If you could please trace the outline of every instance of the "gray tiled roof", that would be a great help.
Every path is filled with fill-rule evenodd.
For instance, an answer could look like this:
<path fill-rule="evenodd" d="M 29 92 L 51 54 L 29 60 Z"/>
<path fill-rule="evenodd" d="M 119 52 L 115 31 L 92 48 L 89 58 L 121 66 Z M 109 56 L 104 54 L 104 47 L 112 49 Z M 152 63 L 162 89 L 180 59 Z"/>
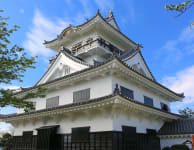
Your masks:
<path fill-rule="evenodd" d="M 60 51 L 69 58 L 73 60 L 74 61 L 87 66 L 91 66 L 89 64 L 80 58 L 73 55 L 72 55 L 70 50 L 66 48 L 62 48 L 64 49 Z"/>
<path fill-rule="evenodd" d="M 106 18 L 102 17 L 102 16 L 98 10 L 97 14 L 90 19 L 86 21 L 86 22 L 82 24 L 77 26 L 73 26 L 71 25 L 63 30 L 60 34 L 59 36 L 52 40 L 51 41 L 47 41 L 45 40 L 43 44 L 47 44 L 52 42 L 55 41 L 63 36 L 63 32 L 64 34 L 65 32 L 66 31 L 70 28 L 74 27 L 79 28 L 90 22 L 95 18 L 98 16 L 103 20 L 104 20 L 105 24 L 106 22 L 107 24 L 108 25 L 117 32 L 119 33 L 131 42 L 136 45 L 137 45 L 137 44 L 124 34 L 119 30 L 114 27 L 106 21 Z"/>
<path fill-rule="evenodd" d="M 171 122 L 166 122 L 159 131 L 159 135 L 169 135 L 184 134 L 194 134 L 194 118 L 190 118 L 192 119 L 183 119 L 175 120 Z"/>
<path fill-rule="evenodd" d="M 118 57 L 123 60 L 124 59 L 128 58 L 135 54 L 137 51 L 136 49 L 131 49 L 133 50 L 129 50 L 125 52 L 121 55 Z"/>
<path fill-rule="evenodd" d="M 63 79 L 71 77 L 75 75 L 80 74 L 84 72 L 88 72 L 86 71 L 91 70 L 97 68 L 114 60 L 115 59 L 119 61 L 119 62 L 125 66 L 130 70 L 137 73 L 138 74 L 150 81 L 165 89 L 179 97 L 184 98 L 184 93 L 177 93 L 169 89 L 158 82 L 149 78 L 146 76 L 138 72 L 124 62 L 119 58 L 117 56 L 113 56 L 106 61 L 96 65 L 91 66 L 87 68 L 73 73 L 62 77 L 56 79 L 51 81 L 49 81 L 40 85 L 37 85 L 36 83 L 36 85 L 25 89 L 19 92 L 14 94 L 15 95 L 19 94 L 20 93 L 28 91 L 33 89 L 36 88 L 42 87 L 42 86 L 50 84 Z"/>
<path fill-rule="evenodd" d="M 107 95 L 105 96 L 92 99 L 91 99 L 87 101 L 76 103 L 72 103 L 68 104 L 55 107 L 51 108 L 49 108 L 33 111 L 23 113 L 19 114 L 14 114 L 4 115 L 0 116 L 0 119 L 9 118 L 15 117 L 28 115 L 35 114 L 43 112 L 48 112 L 54 110 L 67 108 L 83 105 L 89 104 L 97 102 L 103 101 L 109 98 L 112 98 L 116 96 L 121 96 L 123 98 L 132 102 L 152 109 L 155 110 L 166 113 L 167 114 L 173 115 L 181 118 L 181 116 L 180 115 L 165 111 L 155 107 L 150 106 L 133 99 L 131 99 L 123 95 L 118 91 L 115 91 L 115 92 L 109 95 Z"/>

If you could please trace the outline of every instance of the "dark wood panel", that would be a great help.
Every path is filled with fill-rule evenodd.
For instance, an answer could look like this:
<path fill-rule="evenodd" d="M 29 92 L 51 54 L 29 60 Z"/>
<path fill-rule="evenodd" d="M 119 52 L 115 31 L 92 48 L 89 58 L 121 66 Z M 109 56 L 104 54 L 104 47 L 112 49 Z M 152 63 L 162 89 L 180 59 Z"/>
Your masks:
<path fill-rule="evenodd" d="M 138 133 L 129 135 L 125 134 L 122 132 L 116 132 L 109 131 L 105 132 L 95 132 L 89 133 L 89 142 L 75 142 L 77 143 L 72 142 L 72 136 L 71 134 L 67 134 L 52 136 L 50 138 L 50 145 L 51 145 L 50 149 L 47 149 L 43 147 L 37 149 L 37 136 L 33 136 L 32 139 L 32 143 L 28 144 L 29 143 L 24 143 L 22 139 L 23 139 L 22 136 L 17 136 L 13 137 L 13 145 L 12 150 L 160 150 L 160 140 L 156 135 L 152 134 L 142 134 Z M 132 128 L 127 131 L 132 131 L 133 134 L 134 132 L 135 128 Z M 43 142 L 47 143 L 47 140 Z M 150 132 L 153 133 L 153 131 Z"/>

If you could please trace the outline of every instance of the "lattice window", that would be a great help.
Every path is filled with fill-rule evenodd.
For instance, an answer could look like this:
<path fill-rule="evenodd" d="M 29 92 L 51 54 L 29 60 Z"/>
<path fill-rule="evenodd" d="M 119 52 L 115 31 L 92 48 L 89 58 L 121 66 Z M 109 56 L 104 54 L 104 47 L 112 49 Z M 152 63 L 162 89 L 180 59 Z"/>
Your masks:
<path fill-rule="evenodd" d="M 46 99 L 46 108 L 48 108 L 57 107 L 59 104 L 59 96 L 55 96 L 57 97 L 53 97 Z"/>
<path fill-rule="evenodd" d="M 153 99 L 149 97 L 145 96 L 144 97 L 144 104 L 149 105 L 147 106 L 152 106 L 153 108 Z"/>
<path fill-rule="evenodd" d="M 75 103 L 79 102 L 88 101 L 90 98 L 90 88 L 86 89 L 78 91 L 73 92 L 73 102 Z"/>
<path fill-rule="evenodd" d="M 66 75 L 70 74 L 70 67 L 66 65 L 64 68 L 64 75 Z"/>
<path fill-rule="evenodd" d="M 133 91 L 129 89 L 122 86 L 120 86 L 121 92 L 122 95 L 132 99 L 134 99 L 134 95 Z"/>

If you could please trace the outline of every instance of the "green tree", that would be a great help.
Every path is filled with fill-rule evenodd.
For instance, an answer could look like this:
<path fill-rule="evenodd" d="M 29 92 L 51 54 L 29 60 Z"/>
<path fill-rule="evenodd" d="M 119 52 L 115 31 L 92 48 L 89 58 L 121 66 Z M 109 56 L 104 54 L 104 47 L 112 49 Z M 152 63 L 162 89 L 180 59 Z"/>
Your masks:
<path fill-rule="evenodd" d="M 179 110 L 179 112 L 180 114 L 189 118 L 191 118 L 194 114 L 194 110 L 190 109 L 192 108 L 187 107 L 182 110 Z"/>
<path fill-rule="evenodd" d="M 176 4 L 168 4 L 170 5 L 166 4 L 165 7 L 165 8 L 168 12 L 169 11 L 177 12 L 179 14 L 175 16 L 178 17 L 180 16 L 193 6 L 194 6 L 194 0 L 186 0 L 186 1 Z M 194 23 L 194 22 L 191 22 L 191 29 L 193 29 Z"/>
<path fill-rule="evenodd" d="M 15 26 L 9 30 L 7 20 L 10 18 L 6 18 L 2 16 L 3 10 L 0 10 L 0 84 L 11 84 L 13 80 L 16 80 L 22 82 L 22 78 L 25 71 L 29 68 L 35 68 L 34 66 L 36 57 L 27 57 L 27 55 L 24 49 L 15 44 L 12 44 L 10 40 L 9 39 L 13 32 L 17 31 L 20 27 L 15 25 Z M 13 91 L 12 91 L 8 89 L 0 89 L 0 107 L 4 107 L 8 105 L 11 105 L 18 108 L 24 108 L 25 112 L 26 111 L 30 109 L 33 109 L 33 105 L 31 102 L 25 101 L 25 99 L 39 97 L 44 97 L 45 95 L 45 89 L 40 88 L 35 92 L 26 94 L 26 95 L 18 97 L 19 96 L 14 96 Z"/>
<path fill-rule="evenodd" d="M 189 0 L 176 4 L 172 4 L 168 5 L 168 4 L 165 5 L 165 9 L 168 11 L 173 11 L 178 12 L 178 15 L 176 16 L 179 16 L 183 14 L 184 13 L 194 5 L 194 0 Z"/>
<path fill-rule="evenodd" d="M 12 138 L 11 134 L 7 133 L 3 134 L 3 135 L 4 136 L 0 137 L 0 147 L 4 149 L 3 150 L 9 149 L 11 146 L 12 142 Z"/>

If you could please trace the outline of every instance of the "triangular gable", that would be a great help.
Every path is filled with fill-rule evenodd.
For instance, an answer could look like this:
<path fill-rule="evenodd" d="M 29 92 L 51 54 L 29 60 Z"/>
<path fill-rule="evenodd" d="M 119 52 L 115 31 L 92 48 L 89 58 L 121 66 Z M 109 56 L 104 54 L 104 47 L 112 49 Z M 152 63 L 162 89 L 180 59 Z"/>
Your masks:
<path fill-rule="evenodd" d="M 38 82 L 36 85 L 39 85 L 56 79 L 67 75 L 84 69 L 90 67 L 86 64 L 82 63 L 82 61 L 77 59 L 78 58 L 72 58 L 75 56 L 71 56 L 65 52 L 60 52 L 54 61 L 50 66 L 46 72 Z"/>
<path fill-rule="evenodd" d="M 108 17 L 105 19 L 107 23 L 108 23 L 114 27 L 115 29 L 120 30 L 114 16 L 112 10 L 110 10 Z"/>
<path fill-rule="evenodd" d="M 129 55 L 131 56 L 124 59 L 123 60 L 124 62 L 140 73 L 144 75 L 153 80 L 155 80 L 152 74 L 145 61 L 140 51 L 137 51 L 136 53 L 135 51 L 133 55 Z"/>
<path fill-rule="evenodd" d="M 117 23 L 116 24 L 116 20 L 113 18 L 111 18 L 105 21 L 109 22 L 108 23 L 118 30 L 120 30 Z"/>

